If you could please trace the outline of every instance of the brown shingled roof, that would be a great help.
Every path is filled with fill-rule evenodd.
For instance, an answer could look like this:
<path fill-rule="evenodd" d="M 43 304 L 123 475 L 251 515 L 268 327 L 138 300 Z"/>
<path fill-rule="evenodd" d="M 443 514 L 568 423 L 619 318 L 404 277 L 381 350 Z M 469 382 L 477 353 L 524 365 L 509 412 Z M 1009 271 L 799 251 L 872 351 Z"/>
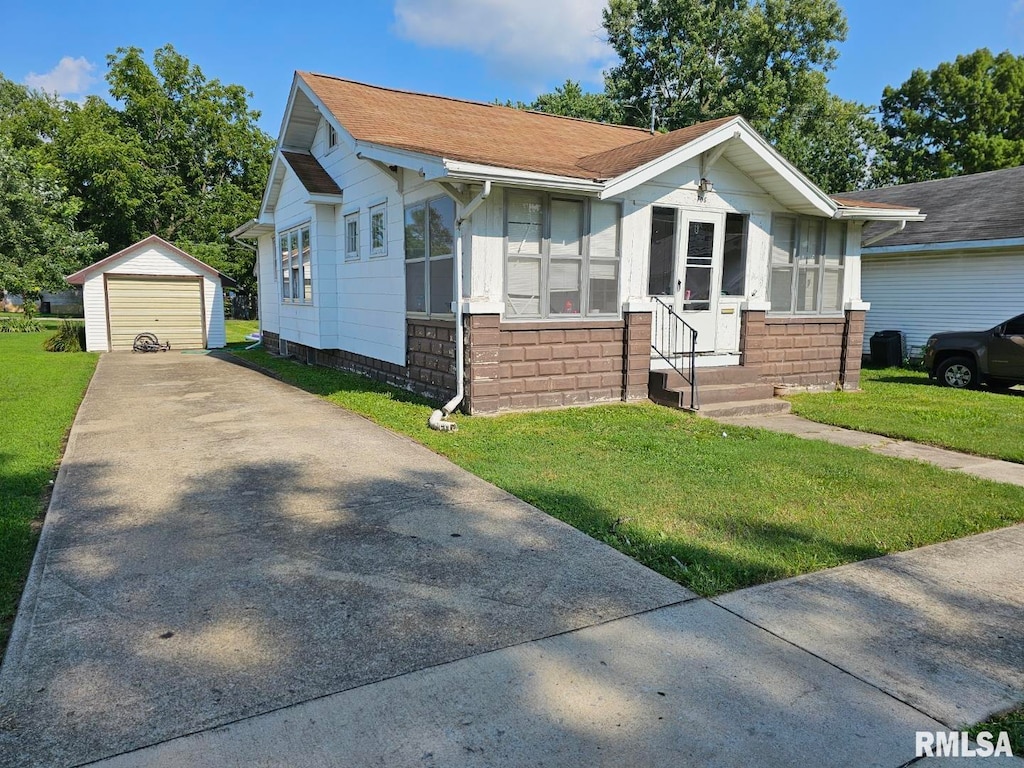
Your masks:
<path fill-rule="evenodd" d="M 584 179 L 610 179 L 697 138 L 732 118 L 725 118 L 654 136 L 643 129 L 562 117 L 494 105 L 400 91 L 302 71 L 298 74 L 340 123 L 357 140 L 464 162 Z"/>
<path fill-rule="evenodd" d="M 307 191 L 312 194 L 341 195 L 342 191 L 334 180 L 312 155 L 290 151 L 282 151 L 283 156 Z"/>

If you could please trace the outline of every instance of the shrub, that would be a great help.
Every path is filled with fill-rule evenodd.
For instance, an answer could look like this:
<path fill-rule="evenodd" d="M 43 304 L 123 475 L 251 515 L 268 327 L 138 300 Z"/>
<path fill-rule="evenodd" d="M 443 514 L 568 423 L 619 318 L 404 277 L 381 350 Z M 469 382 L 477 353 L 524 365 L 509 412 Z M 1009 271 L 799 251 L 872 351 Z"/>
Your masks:
<path fill-rule="evenodd" d="M 67 320 L 63 320 L 56 333 L 49 337 L 44 344 L 45 350 L 53 352 L 80 352 L 86 350 L 85 329 L 84 324 Z"/>
<path fill-rule="evenodd" d="M 0 333 L 25 333 L 38 332 L 43 330 L 42 324 L 33 318 L 23 317 L 0 322 Z"/>

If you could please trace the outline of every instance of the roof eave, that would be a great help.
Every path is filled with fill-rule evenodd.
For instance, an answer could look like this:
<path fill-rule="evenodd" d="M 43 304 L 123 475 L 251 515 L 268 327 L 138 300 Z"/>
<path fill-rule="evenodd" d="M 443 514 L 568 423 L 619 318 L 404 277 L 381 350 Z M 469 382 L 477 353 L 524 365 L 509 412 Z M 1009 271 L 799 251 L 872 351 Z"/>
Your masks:
<path fill-rule="evenodd" d="M 587 179 L 535 172 L 468 162 L 445 159 L 443 162 L 447 178 L 468 181 L 489 181 L 496 183 L 531 188 L 557 189 L 580 192 L 600 193 L 604 186 L 604 182 L 597 179 Z"/>
<path fill-rule="evenodd" d="M 882 208 L 854 207 L 840 206 L 834 214 L 834 219 L 849 220 L 874 221 L 900 221 L 911 222 L 924 221 L 927 215 L 920 213 L 920 209 L 904 209 Z"/>

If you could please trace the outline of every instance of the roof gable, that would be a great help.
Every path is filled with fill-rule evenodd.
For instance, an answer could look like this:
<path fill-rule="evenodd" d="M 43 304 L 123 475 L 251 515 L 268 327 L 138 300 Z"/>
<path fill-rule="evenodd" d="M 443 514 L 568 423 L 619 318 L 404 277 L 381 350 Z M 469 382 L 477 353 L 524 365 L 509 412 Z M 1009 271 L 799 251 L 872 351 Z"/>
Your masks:
<path fill-rule="evenodd" d="M 223 284 L 231 286 L 236 285 L 236 281 L 160 237 L 154 234 L 66 277 L 66 281 L 74 285 L 81 285 L 93 274 L 104 271 L 120 261 L 129 258 L 154 246 L 159 246 L 165 248 L 201 271 L 213 277 L 219 278 Z"/>

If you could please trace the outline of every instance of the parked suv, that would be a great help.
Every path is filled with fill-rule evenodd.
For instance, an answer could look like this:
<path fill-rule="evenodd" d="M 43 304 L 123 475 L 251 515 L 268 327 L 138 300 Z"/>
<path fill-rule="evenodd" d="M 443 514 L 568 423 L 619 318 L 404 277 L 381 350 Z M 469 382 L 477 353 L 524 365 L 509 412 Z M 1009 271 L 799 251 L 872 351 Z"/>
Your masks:
<path fill-rule="evenodd" d="M 942 385 L 957 388 L 973 388 L 983 381 L 991 387 L 1002 388 L 1024 383 L 1024 313 L 985 331 L 967 332 L 947 332 L 935 334 L 928 339 L 924 352 L 924 363 L 930 377 L 936 379 Z"/>

